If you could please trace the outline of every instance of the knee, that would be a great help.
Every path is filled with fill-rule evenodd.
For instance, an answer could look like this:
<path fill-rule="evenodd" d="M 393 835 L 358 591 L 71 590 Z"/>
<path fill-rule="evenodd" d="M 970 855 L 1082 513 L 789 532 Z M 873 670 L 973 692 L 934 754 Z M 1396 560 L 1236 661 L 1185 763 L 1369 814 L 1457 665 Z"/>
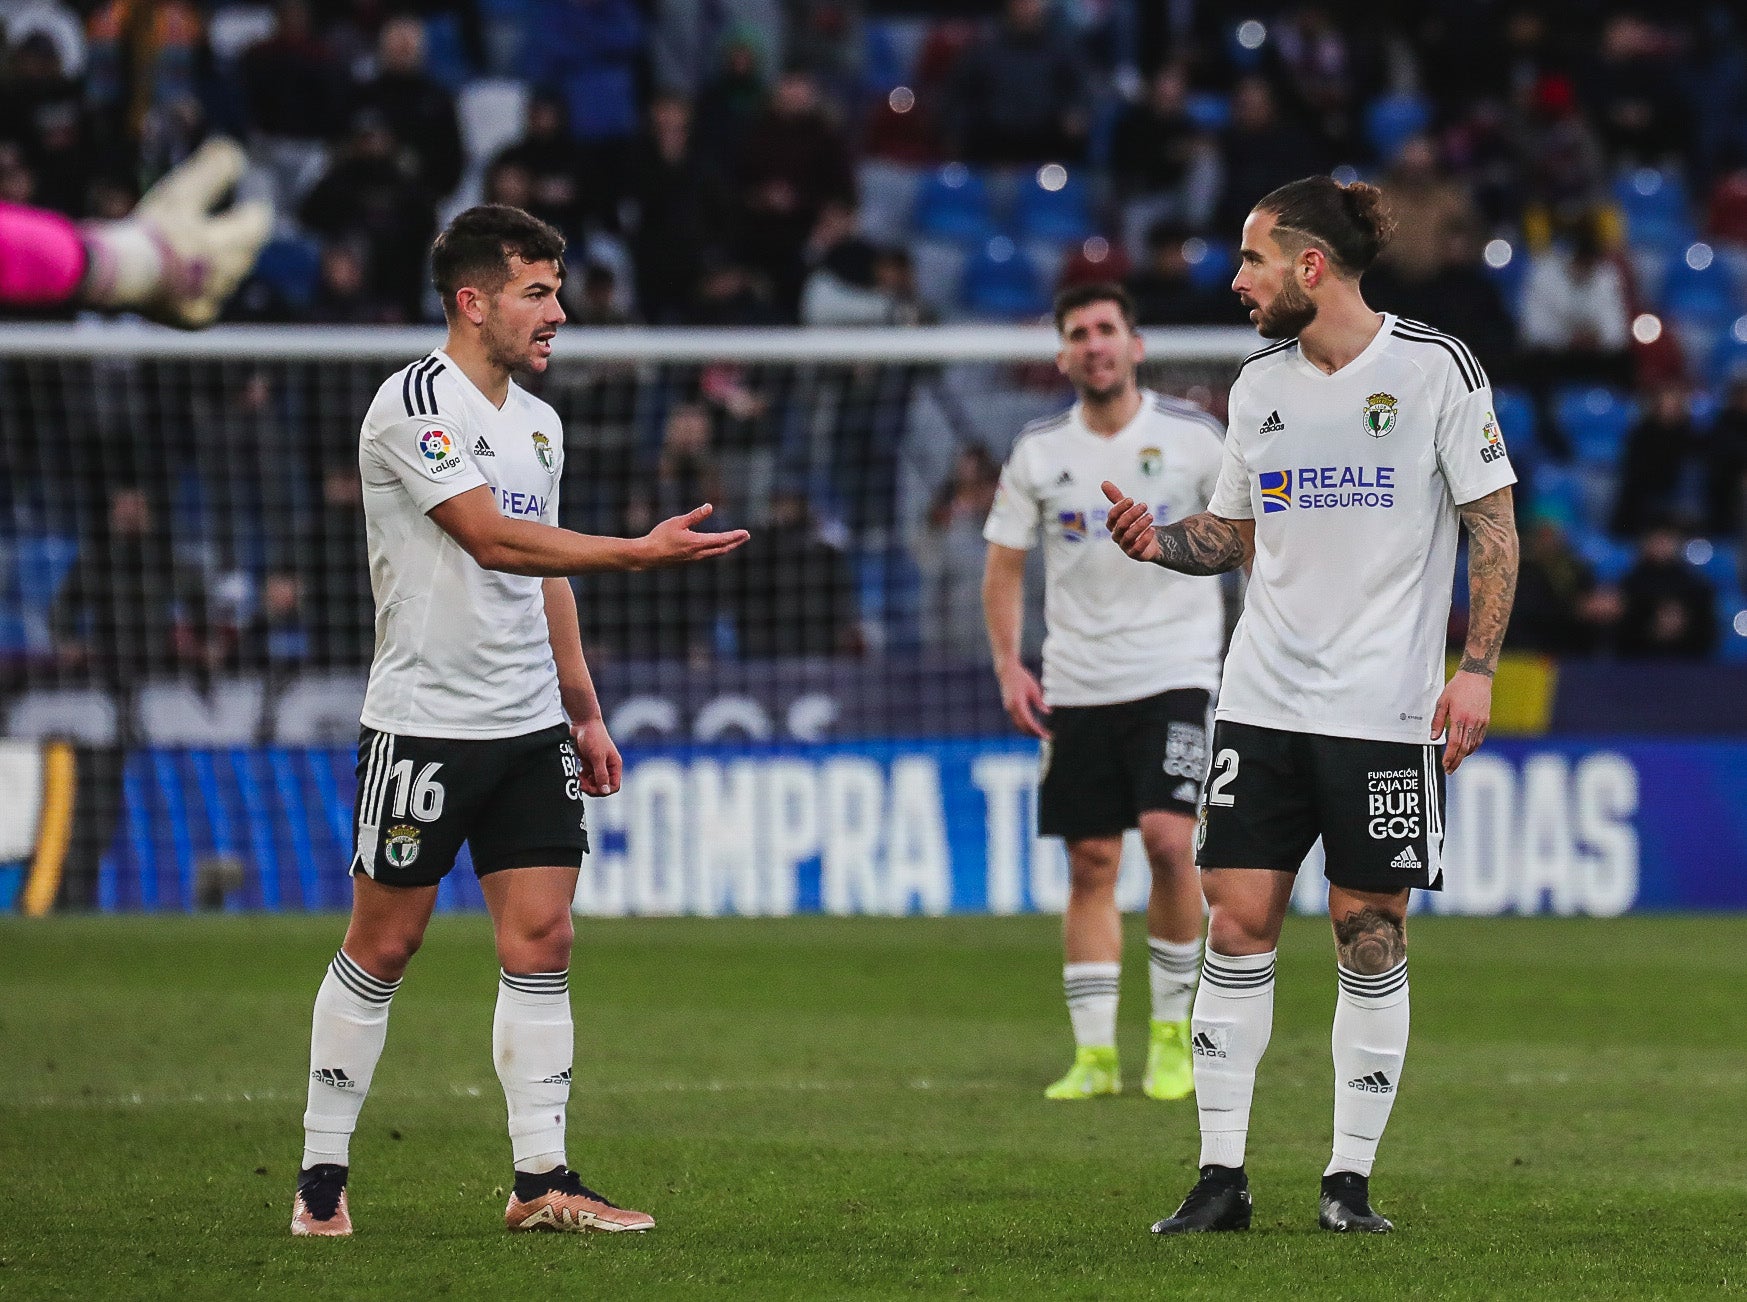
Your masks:
<path fill-rule="evenodd" d="M 1077 847 L 1069 860 L 1069 884 L 1071 892 L 1078 895 L 1099 894 L 1114 890 L 1120 868 L 1120 846 L 1114 851 Z"/>
<path fill-rule="evenodd" d="M 506 970 L 518 972 L 556 972 L 568 969 L 574 938 L 574 927 L 568 910 L 561 912 L 518 920 L 514 928 L 500 939 L 500 959 Z"/>
<path fill-rule="evenodd" d="M 1215 906 L 1210 912 L 1207 940 L 1208 947 L 1217 953 L 1233 957 L 1266 953 L 1276 947 L 1277 937 L 1272 934 L 1267 917 L 1252 917 L 1232 908 Z"/>
<path fill-rule="evenodd" d="M 1376 975 L 1392 970 L 1406 958 L 1405 921 L 1381 909 L 1366 907 L 1333 920 L 1339 964 L 1351 972 L 1362 975 Z"/>
<path fill-rule="evenodd" d="M 403 976 L 412 958 L 421 947 L 423 933 L 421 929 L 394 929 L 358 935 L 348 934 L 343 947 L 350 958 L 371 975 L 385 981 L 397 981 Z"/>

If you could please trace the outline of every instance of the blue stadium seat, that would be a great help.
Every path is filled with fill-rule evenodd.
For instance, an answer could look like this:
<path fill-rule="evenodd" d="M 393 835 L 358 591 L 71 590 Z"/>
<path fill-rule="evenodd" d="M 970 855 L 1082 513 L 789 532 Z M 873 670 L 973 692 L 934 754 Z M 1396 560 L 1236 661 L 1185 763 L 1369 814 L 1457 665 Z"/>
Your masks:
<path fill-rule="evenodd" d="M 453 14 L 436 14 L 425 18 L 426 44 L 426 66 L 428 75 L 443 84 L 453 86 L 466 82 L 474 73 L 466 53 L 462 39 L 459 18 Z"/>
<path fill-rule="evenodd" d="M 1678 174 L 1651 168 L 1639 168 L 1621 175 L 1615 183 L 1614 196 L 1625 216 L 1628 240 L 1631 244 L 1669 250 L 1685 247 L 1695 237 L 1685 185 Z"/>
<path fill-rule="evenodd" d="M 1534 509 L 1554 515 L 1570 529 L 1583 517 L 1580 488 L 1575 471 L 1567 465 L 1549 464 L 1538 469 L 1533 482 Z"/>
<path fill-rule="evenodd" d="M 1593 569 L 1599 582 L 1610 584 L 1616 583 L 1629 571 L 1635 559 L 1636 549 L 1632 543 L 1615 539 L 1598 530 L 1585 529 L 1572 532 L 1572 539 L 1578 553 Z"/>
<path fill-rule="evenodd" d="M 1507 388 L 1494 391 L 1494 411 L 1506 446 L 1512 458 L 1538 458 L 1541 452 L 1535 407 L 1528 395 L 1519 390 Z"/>
<path fill-rule="evenodd" d="M 1555 397 L 1555 418 L 1579 461 L 1605 465 L 1617 464 L 1628 432 L 1637 415 L 1635 404 L 1624 394 L 1602 386 L 1569 388 L 1560 391 Z"/>
<path fill-rule="evenodd" d="M 1039 316 L 1048 311 L 1049 300 L 1036 269 L 1011 240 L 1004 237 L 994 237 L 971 257 L 965 269 L 961 292 L 962 305 L 973 314 L 1008 319 Z"/>
<path fill-rule="evenodd" d="M 279 299 L 294 309 L 306 308 L 313 300 L 319 279 L 321 248 L 317 241 L 305 238 L 289 237 L 272 240 L 263 247 L 251 274 L 253 278 L 268 286 Z"/>
<path fill-rule="evenodd" d="M 1194 125 L 1201 130 L 1209 133 L 1221 131 L 1230 123 L 1230 102 L 1224 95 L 1212 92 L 1196 92 L 1187 96 L 1185 106 L 1186 114 Z"/>
<path fill-rule="evenodd" d="M 1670 315 L 1686 319 L 1700 318 L 1727 326 L 1741 311 L 1741 299 L 1728 266 L 1708 245 L 1696 242 L 1670 254 L 1662 282 L 1661 299 L 1663 309 Z"/>
<path fill-rule="evenodd" d="M 1185 249 L 1189 282 L 1200 290 L 1214 290 L 1227 288 L 1236 271 L 1237 257 L 1235 247 L 1226 244 L 1203 241 L 1200 249 Z"/>
<path fill-rule="evenodd" d="M 986 179 L 961 163 L 948 163 L 924 178 L 918 187 L 913 222 L 916 233 L 926 237 L 968 244 L 983 243 L 994 233 L 993 213 Z"/>
<path fill-rule="evenodd" d="M 1418 96 L 1409 94 L 1388 94 L 1375 99 L 1365 110 L 1365 135 L 1377 158 L 1384 163 L 1392 161 L 1406 141 L 1427 129 L 1431 121 L 1431 109 L 1429 103 Z"/>
<path fill-rule="evenodd" d="M 50 646 L 48 616 L 56 595 L 78 556 L 77 539 L 60 535 L 27 533 L 17 537 L 9 548 L 7 571 L 0 575 L 0 650 L 45 652 Z"/>
<path fill-rule="evenodd" d="M 1089 186 L 1086 176 L 1080 169 L 1066 169 L 1065 181 L 1056 189 L 1045 188 L 1040 179 L 1043 169 L 1027 178 L 1020 187 L 1015 206 L 1015 219 L 1020 239 L 1044 240 L 1060 244 L 1078 244 L 1096 233 L 1092 219 Z"/>
<path fill-rule="evenodd" d="M 1481 266 L 1485 275 L 1493 284 L 1507 307 L 1514 315 L 1519 311 L 1530 263 L 1526 248 L 1519 240 L 1512 245 L 1510 259 L 1497 267 L 1483 259 Z"/>

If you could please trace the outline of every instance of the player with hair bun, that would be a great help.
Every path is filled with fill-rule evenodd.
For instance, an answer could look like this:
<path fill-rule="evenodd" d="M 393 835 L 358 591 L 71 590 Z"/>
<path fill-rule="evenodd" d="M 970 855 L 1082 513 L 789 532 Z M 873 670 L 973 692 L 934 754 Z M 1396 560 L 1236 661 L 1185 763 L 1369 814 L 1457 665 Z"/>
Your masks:
<path fill-rule="evenodd" d="M 1298 868 L 1319 837 L 1324 845 L 1340 988 L 1333 1025 L 1334 1145 L 1321 1185 L 1318 1222 L 1329 1231 L 1387 1232 L 1392 1224 L 1369 1206 L 1369 1176 L 1400 1080 L 1409 1031 L 1405 920 L 1411 889 L 1442 889 L 1443 778 L 1483 741 L 1489 719 L 1492 681 L 1513 599 L 1518 559 L 1509 464 L 1484 367 L 1460 339 L 1367 306 L 1359 280 L 1389 239 L 1392 223 L 1381 192 L 1317 175 L 1283 185 L 1258 202 L 1245 221 L 1234 288 L 1268 345 L 1245 360 L 1231 390 L 1220 480 L 1206 512 L 1164 525 L 1108 481 L 1111 532 L 1128 556 L 1186 574 L 1215 574 L 1253 562 L 1252 580 L 1226 662 L 1196 856 L 1210 913 L 1203 974 L 1190 1022 L 1201 1133 L 1200 1179 L 1176 1213 L 1153 1226 L 1156 1234 L 1247 1229 L 1252 1215 L 1244 1159 L 1255 1073 L 1271 1033 L 1276 948 Z M 1471 603 L 1465 651 L 1458 672 L 1444 683 L 1445 638 L 1459 528 L 1469 532 Z"/>

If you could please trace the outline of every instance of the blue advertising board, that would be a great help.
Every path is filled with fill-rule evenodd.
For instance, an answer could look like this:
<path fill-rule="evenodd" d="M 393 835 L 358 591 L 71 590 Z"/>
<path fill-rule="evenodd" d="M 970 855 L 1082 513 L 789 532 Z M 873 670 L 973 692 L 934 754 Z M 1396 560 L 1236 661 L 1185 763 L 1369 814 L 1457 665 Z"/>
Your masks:
<path fill-rule="evenodd" d="M 1020 740 L 923 740 L 629 749 L 623 792 L 589 804 L 594 849 L 578 886 L 577 909 L 591 914 L 781 915 L 798 912 L 902 914 L 1058 911 L 1066 899 L 1066 864 L 1059 844 L 1033 837 L 1036 744 Z M 1580 739 L 1491 742 L 1451 779 L 1447 804 L 1446 891 L 1418 899 L 1417 908 L 1470 915 L 1551 914 L 1610 916 L 1634 910 L 1747 910 L 1747 743 Z M 230 750 L 156 749 L 134 752 L 125 769 L 122 825 L 99 873 L 99 905 L 110 910 L 190 909 L 212 863 L 232 866 L 226 908 L 308 909 L 345 907 L 354 756 L 341 749 L 246 748 Z M 483 905 L 466 859 L 440 889 L 439 908 L 464 909 Z M 1126 908 L 1145 904 L 1145 864 L 1131 846 L 1118 890 Z M 1296 900 L 1305 909 L 1320 907 L 1319 859 L 1314 853 Z"/>

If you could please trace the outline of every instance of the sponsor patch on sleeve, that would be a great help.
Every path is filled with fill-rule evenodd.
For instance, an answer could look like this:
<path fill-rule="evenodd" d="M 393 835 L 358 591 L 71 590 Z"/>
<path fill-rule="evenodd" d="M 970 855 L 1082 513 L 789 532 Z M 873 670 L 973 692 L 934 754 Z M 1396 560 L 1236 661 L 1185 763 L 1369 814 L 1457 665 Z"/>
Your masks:
<path fill-rule="evenodd" d="M 464 460 L 453 438 L 447 431 L 435 427 L 424 430 L 418 437 L 418 446 L 427 472 L 432 479 L 441 480 L 449 478 L 461 470 Z"/>

